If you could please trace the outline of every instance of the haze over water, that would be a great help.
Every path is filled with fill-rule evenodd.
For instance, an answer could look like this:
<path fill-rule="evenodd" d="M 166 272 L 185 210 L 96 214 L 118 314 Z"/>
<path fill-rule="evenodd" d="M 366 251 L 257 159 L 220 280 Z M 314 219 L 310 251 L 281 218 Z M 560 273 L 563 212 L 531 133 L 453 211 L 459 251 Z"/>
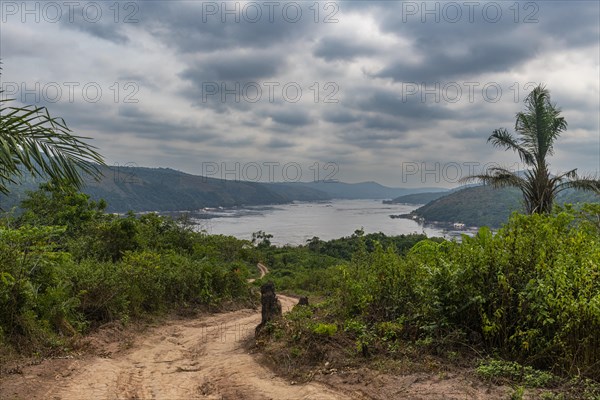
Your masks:
<path fill-rule="evenodd" d="M 319 203 L 304 202 L 285 205 L 267 206 L 211 212 L 214 218 L 198 220 L 199 226 L 209 233 L 229 235 L 242 239 L 251 239 L 252 233 L 261 230 L 273 235 L 271 242 L 276 245 L 299 245 L 316 236 L 323 240 L 328 240 L 352 235 L 355 230 L 363 228 L 366 233 L 382 232 L 387 235 L 395 235 L 417 233 L 426 233 L 429 237 L 445 235 L 441 229 L 422 226 L 411 220 L 390 218 L 390 214 L 405 214 L 419 207 L 414 205 L 390 204 L 382 204 L 382 200 L 333 200 Z"/>

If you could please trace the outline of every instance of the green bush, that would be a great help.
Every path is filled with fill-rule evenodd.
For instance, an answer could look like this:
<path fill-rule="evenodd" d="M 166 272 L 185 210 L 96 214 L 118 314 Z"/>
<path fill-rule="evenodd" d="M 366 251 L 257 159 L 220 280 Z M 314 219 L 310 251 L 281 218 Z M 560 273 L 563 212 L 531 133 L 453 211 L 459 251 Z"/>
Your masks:
<path fill-rule="evenodd" d="M 523 366 L 515 362 L 509 362 L 498 360 L 488 360 L 481 363 L 476 370 L 477 374 L 484 379 L 499 382 L 506 380 L 524 385 L 531 388 L 546 387 L 558 381 L 556 376 L 548 372 L 537 370 L 529 366 Z"/>
<path fill-rule="evenodd" d="M 335 335 L 337 332 L 337 325 L 333 324 L 323 323 L 316 323 L 312 328 L 312 332 L 318 335 L 326 336 L 330 337 Z"/>
<path fill-rule="evenodd" d="M 0 330 L 3 342 L 11 343 L 21 349 L 35 351 L 64 345 L 68 338 L 93 326 L 116 319 L 127 320 L 149 313 L 156 313 L 183 306 L 216 305 L 225 300 L 246 300 L 251 296 L 247 286 L 248 266 L 256 261 L 255 251 L 246 249 L 248 242 L 225 236 L 209 236 L 194 231 L 188 222 L 150 214 L 139 217 L 132 214 L 117 216 L 103 213 L 105 204 L 90 201 L 89 197 L 67 188 L 44 185 L 40 191 L 32 193 L 23 203 L 24 213 L 18 218 L 7 218 L 0 228 Z"/>
<path fill-rule="evenodd" d="M 413 340 L 428 338 L 440 341 L 449 335 L 480 344 L 504 357 L 540 368 L 575 374 L 581 371 L 588 376 L 600 376 L 600 294 L 600 231 L 597 224 L 599 209 L 585 207 L 581 212 L 568 208 L 559 210 L 553 215 L 513 215 L 509 222 L 495 234 L 483 227 L 475 237 L 463 236 L 461 243 L 421 241 L 404 257 L 376 245 L 374 252 L 358 251 L 352 261 L 339 269 L 336 313 L 342 318 L 360 318 L 380 337 L 400 336 Z M 380 327 L 383 322 L 393 322 L 402 320 L 402 328 L 393 333 Z"/>

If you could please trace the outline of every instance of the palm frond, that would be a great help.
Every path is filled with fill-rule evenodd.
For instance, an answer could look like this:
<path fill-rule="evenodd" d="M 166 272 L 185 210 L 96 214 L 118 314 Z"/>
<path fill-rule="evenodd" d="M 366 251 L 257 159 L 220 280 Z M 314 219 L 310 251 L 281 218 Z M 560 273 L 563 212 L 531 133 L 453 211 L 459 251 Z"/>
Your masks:
<path fill-rule="evenodd" d="M 71 184 L 79 189 L 83 184 L 83 173 L 98 179 L 101 175 L 99 165 L 105 165 L 102 157 L 97 151 L 95 147 L 85 141 L 90 138 L 74 135 L 63 119 L 52 117 L 45 107 L 26 106 L 22 107 L 6 107 L 12 99 L 1 99 L 0 104 L 0 192 L 7 192 L 6 183 L 15 183 L 22 174 L 24 169 L 34 176 L 46 177 Z"/>
<path fill-rule="evenodd" d="M 579 190 L 590 191 L 595 193 L 600 197 L 600 180 L 591 177 L 582 178 L 574 179 L 567 181 L 561 183 L 556 186 L 556 194 L 566 189 L 570 188 Z"/>
<path fill-rule="evenodd" d="M 562 117 L 560 117 L 561 109 L 550 102 L 550 93 L 543 85 L 539 85 L 525 98 L 526 111 L 517 113 L 515 129 L 520 135 L 525 147 L 531 149 L 536 156 L 539 163 L 543 163 L 545 159 L 546 155 L 553 155 L 553 143 L 567 127 L 567 121 Z"/>
<path fill-rule="evenodd" d="M 488 142 L 491 142 L 493 146 L 498 147 L 503 147 L 507 150 L 512 150 L 517 152 L 524 163 L 531 165 L 534 163 L 535 159 L 531 152 L 524 147 L 516 141 L 514 137 L 505 129 L 495 129 L 492 135 L 488 138 Z"/>
<path fill-rule="evenodd" d="M 489 168 L 484 174 L 472 175 L 462 178 L 461 178 L 459 182 L 464 183 L 475 182 L 479 182 L 490 185 L 496 188 L 505 187 L 512 187 L 523 188 L 526 183 L 525 180 L 507 169 L 499 167 Z"/>

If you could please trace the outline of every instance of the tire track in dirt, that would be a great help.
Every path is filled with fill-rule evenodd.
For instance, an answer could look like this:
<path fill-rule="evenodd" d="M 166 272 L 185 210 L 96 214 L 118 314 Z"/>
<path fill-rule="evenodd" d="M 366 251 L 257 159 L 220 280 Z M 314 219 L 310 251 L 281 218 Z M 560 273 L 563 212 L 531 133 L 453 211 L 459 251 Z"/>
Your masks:
<path fill-rule="evenodd" d="M 254 329 L 260 321 L 260 311 L 246 309 L 237 311 L 213 315 L 196 320 L 170 321 L 159 327 L 151 329 L 142 337 L 138 337 L 127 352 L 116 355 L 112 358 L 95 358 L 88 361 L 78 371 L 51 386 L 43 398 L 58 400 L 103 399 L 213 399 L 217 400 L 310 399 L 326 400 L 354 398 L 319 383 L 293 385 L 260 364 L 255 356 L 247 353 L 242 343 L 254 334 Z M 297 302 L 295 298 L 278 295 L 285 313 Z M 261 277 L 268 273 L 268 269 L 260 263 Z"/>

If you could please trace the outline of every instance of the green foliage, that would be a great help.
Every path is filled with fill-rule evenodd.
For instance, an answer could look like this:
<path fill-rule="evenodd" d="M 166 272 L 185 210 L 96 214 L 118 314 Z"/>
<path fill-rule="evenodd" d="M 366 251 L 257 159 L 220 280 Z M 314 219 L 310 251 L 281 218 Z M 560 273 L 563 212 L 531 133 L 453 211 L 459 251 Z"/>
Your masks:
<path fill-rule="evenodd" d="M 261 260 L 269 266 L 270 272 L 268 279 L 273 281 L 280 290 L 291 291 L 297 294 L 312 294 L 329 295 L 336 291 L 339 281 L 339 275 L 344 273 L 344 268 L 350 268 L 349 263 L 358 253 L 365 255 L 373 252 L 380 247 L 388 248 L 393 252 L 400 254 L 406 253 L 414 244 L 426 239 L 425 235 L 417 234 L 393 236 L 387 236 L 382 233 L 364 234 L 362 230 L 357 230 L 352 236 L 328 241 L 321 241 L 317 236 L 309 240 L 305 246 L 293 247 L 286 246 L 279 248 L 273 246 L 265 249 L 261 256 Z M 347 295 L 353 295 L 351 290 Z"/>
<path fill-rule="evenodd" d="M 351 261 L 338 268 L 337 290 L 331 311 L 343 320 L 362 321 L 361 332 L 371 332 L 382 342 L 397 338 L 418 341 L 427 340 L 431 343 L 443 343 L 448 337 L 471 346 L 475 345 L 530 366 L 570 374 L 582 373 L 587 376 L 597 376 L 600 372 L 600 337 L 594 333 L 600 331 L 600 240 L 598 228 L 599 208 L 593 204 L 578 211 L 570 207 L 559 209 L 552 215 L 513 215 L 509 222 L 495 234 L 483 227 L 475 237 L 463 236 L 461 243 L 425 240 L 418 243 L 404 257 L 378 246 L 371 252 L 359 249 Z M 382 323 L 398 323 L 397 330 Z"/>
<path fill-rule="evenodd" d="M 271 245 L 270 239 L 274 236 L 263 231 L 253 232 L 251 241 L 257 248 L 262 249 L 267 249 L 272 246 Z"/>
<path fill-rule="evenodd" d="M 331 240 L 326 242 L 322 241 L 316 236 L 308 242 L 309 249 L 314 252 L 336 258 L 346 260 L 350 260 L 354 254 L 358 251 L 362 245 L 367 252 L 373 252 L 378 244 L 385 249 L 392 247 L 398 254 L 404 254 L 418 242 L 427 238 L 425 234 L 415 234 L 392 236 L 387 236 L 381 232 L 367 234 L 365 235 L 363 231 L 359 230 L 349 237 Z"/>
<path fill-rule="evenodd" d="M 510 216 L 511 212 L 522 210 L 522 203 L 521 196 L 518 190 L 513 188 L 507 188 L 495 189 L 490 186 L 478 186 L 465 188 L 449 194 L 424 205 L 412 213 L 429 221 L 434 221 L 452 224 L 458 222 L 464 223 L 468 226 L 487 226 L 497 228 L 506 222 Z"/>
<path fill-rule="evenodd" d="M 312 332 L 318 335 L 328 336 L 330 337 L 334 336 L 337 332 L 337 325 L 333 324 L 323 323 L 316 323 L 312 328 Z"/>
<path fill-rule="evenodd" d="M 558 381 L 558 378 L 549 372 L 537 370 L 529 366 L 524 366 L 514 362 L 509 362 L 498 360 L 488 360 L 481 363 L 476 369 L 477 374 L 484 379 L 496 382 L 508 381 L 520 384 L 530 388 L 547 387 Z"/>
<path fill-rule="evenodd" d="M 256 255 L 247 242 L 224 236 L 209 236 L 194 231 L 188 222 L 150 214 L 138 217 L 132 214 L 121 216 L 104 214 L 104 205 L 90 201 L 89 197 L 67 188 L 46 184 L 39 191 L 31 194 L 23 203 L 24 213 L 18 219 L 9 219 L 0 229 L 0 330 L 3 340 L 23 349 L 42 349 L 63 345 L 71 337 L 91 326 L 116 319 L 125 320 L 174 308 L 198 305 L 216 306 L 223 300 L 249 300 L 250 293 L 247 286 L 248 266 L 255 263 Z"/>

